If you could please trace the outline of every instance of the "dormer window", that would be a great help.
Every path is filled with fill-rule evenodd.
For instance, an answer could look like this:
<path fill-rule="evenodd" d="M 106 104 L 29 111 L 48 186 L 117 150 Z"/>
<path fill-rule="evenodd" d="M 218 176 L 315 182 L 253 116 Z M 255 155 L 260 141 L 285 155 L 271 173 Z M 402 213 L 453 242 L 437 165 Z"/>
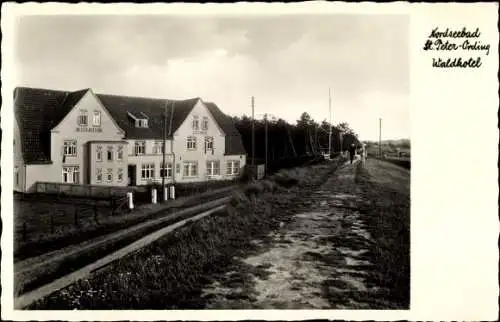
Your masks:
<path fill-rule="evenodd" d="M 134 113 L 128 112 L 128 115 L 132 120 L 137 128 L 147 128 L 148 126 L 148 117 L 143 113 L 142 112 L 138 113 Z"/>
<path fill-rule="evenodd" d="M 149 127 L 148 126 L 148 120 L 146 119 L 137 119 L 135 125 L 136 123 L 136 127 L 145 128 Z"/>

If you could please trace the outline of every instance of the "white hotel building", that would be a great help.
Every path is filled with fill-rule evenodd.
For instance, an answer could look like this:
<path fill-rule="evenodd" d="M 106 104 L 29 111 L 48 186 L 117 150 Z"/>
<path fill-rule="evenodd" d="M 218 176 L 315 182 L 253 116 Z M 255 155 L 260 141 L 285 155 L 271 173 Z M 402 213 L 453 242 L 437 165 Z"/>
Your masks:
<path fill-rule="evenodd" d="M 90 89 L 71 92 L 19 87 L 14 90 L 15 113 L 14 136 L 14 188 L 20 192 L 34 192 L 37 182 L 44 182 L 112 186 L 137 186 L 154 182 L 161 183 L 163 175 L 167 184 L 231 179 L 240 175 L 246 163 L 246 155 L 241 138 L 230 117 L 224 114 L 215 104 L 203 101 L 199 98 L 175 101 L 171 100 L 96 94 Z"/>

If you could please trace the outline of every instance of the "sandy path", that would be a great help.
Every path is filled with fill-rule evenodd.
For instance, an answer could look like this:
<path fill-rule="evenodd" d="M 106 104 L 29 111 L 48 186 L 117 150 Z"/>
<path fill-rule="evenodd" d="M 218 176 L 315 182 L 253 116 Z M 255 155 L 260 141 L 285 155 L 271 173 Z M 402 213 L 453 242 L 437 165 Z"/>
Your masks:
<path fill-rule="evenodd" d="M 230 272 L 222 279 L 216 281 L 204 290 L 204 297 L 207 301 L 207 308 L 297 309 L 360 308 L 367 308 L 370 303 L 364 303 L 362 294 L 382 291 L 364 280 L 371 265 L 370 258 L 366 256 L 371 242 L 370 235 L 365 228 L 361 215 L 357 209 L 364 202 L 355 183 L 356 165 L 345 164 L 317 190 L 303 200 L 295 211 L 292 221 L 270 235 L 271 243 L 265 247 L 263 240 L 254 240 L 256 244 L 264 246 L 262 252 L 252 256 L 240 259 L 244 265 L 253 268 L 245 272 Z M 234 289 L 229 281 L 237 274 L 247 275 L 242 279 L 248 281 L 246 288 Z M 255 273 L 258 268 L 262 273 Z"/>

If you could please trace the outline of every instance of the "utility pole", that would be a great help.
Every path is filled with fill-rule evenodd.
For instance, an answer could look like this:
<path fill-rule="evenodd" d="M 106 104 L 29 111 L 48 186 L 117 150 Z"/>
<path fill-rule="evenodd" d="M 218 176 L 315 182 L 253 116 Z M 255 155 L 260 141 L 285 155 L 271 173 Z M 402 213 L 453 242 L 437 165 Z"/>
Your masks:
<path fill-rule="evenodd" d="M 329 87 L 329 138 L 328 151 L 329 159 L 331 156 L 331 152 L 332 130 L 332 126 L 331 121 L 332 123 L 331 103 L 331 91 Z"/>
<path fill-rule="evenodd" d="M 161 170 L 162 178 L 162 190 L 164 194 L 165 192 L 165 171 L 166 151 L 166 142 L 167 122 L 167 107 L 168 101 L 165 102 L 164 111 L 163 131 L 163 143 L 162 141 L 163 147 L 163 152 L 162 150 L 163 158 L 163 162 L 161 166 L 162 172 Z M 163 197 L 163 200 L 165 200 L 165 197 Z"/>
<path fill-rule="evenodd" d="M 254 96 L 251 97 L 252 116 L 252 171 L 255 172 L 255 126 L 254 107 Z"/>
<path fill-rule="evenodd" d="M 171 145 L 172 166 L 172 183 L 175 184 L 176 167 L 175 158 L 176 157 L 174 152 L 173 141 L 172 125 L 173 121 L 173 117 L 175 109 L 175 101 L 172 101 L 171 108 L 170 118 L 169 127 L 169 134 Z M 166 146 L 164 146 L 164 150 L 166 154 Z"/>
<path fill-rule="evenodd" d="M 343 151 L 343 133 L 341 129 L 339 132 L 340 151 L 340 153 L 343 153 L 344 149 Z"/>
<path fill-rule="evenodd" d="M 267 175 L 268 161 L 268 129 L 267 112 L 264 116 L 265 124 L 265 172 Z"/>
<path fill-rule="evenodd" d="M 382 118 L 379 118 L 379 157 L 382 157 L 381 142 L 381 132 L 382 122 Z"/>

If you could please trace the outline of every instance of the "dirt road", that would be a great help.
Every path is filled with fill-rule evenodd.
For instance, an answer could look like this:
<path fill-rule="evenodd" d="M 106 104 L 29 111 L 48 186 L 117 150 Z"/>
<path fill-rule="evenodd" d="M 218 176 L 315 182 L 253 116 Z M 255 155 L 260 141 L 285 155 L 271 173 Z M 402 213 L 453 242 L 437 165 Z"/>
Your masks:
<path fill-rule="evenodd" d="M 393 267 L 401 264 L 397 261 L 387 265 L 394 250 L 394 239 L 389 236 L 401 236 L 408 225 L 393 227 L 397 230 L 381 237 L 376 229 L 384 220 L 373 221 L 377 213 L 370 211 L 383 204 L 391 206 L 392 200 L 384 200 L 388 195 L 379 195 L 379 189 L 409 197 L 409 171 L 381 161 L 369 160 L 363 167 L 346 163 L 318 189 L 303 199 L 296 208 L 291 221 L 282 223 L 280 229 L 261 239 L 253 240 L 254 244 L 261 246 L 261 251 L 248 257 L 240 258 L 242 264 L 251 269 L 229 271 L 205 288 L 202 295 L 206 308 L 231 309 L 392 309 L 405 307 L 409 301 L 409 271 L 407 267 Z M 406 265 L 409 261 L 409 248 L 402 244 L 400 260 Z M 235 281 L 248 281 L 244 287 L 235 287 Z M 396 276 L 398 270 L 404 271 L 404 276 Z M 398 289 L 394 290 L 393 283 L 398 283 Z M 389 231 L 391 227 L 382 227 Z M 373 237 L 371 231 L 378 235 Z M 409 212 L 409 207 L 403 210 Z"/>

